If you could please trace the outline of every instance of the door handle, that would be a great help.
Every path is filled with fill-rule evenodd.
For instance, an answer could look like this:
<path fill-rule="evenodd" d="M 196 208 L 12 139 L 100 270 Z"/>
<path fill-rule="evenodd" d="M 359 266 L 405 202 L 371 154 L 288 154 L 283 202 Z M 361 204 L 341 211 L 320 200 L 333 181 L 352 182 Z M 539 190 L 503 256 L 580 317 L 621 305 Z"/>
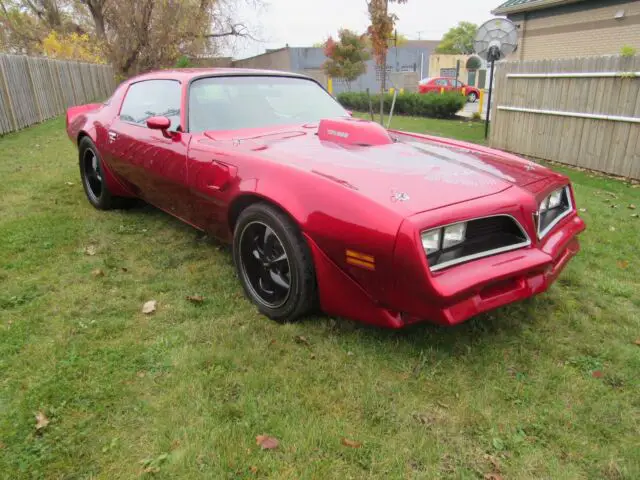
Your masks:
<path fill-rule="evenodd" d="M 117 133 L 114 131 L 109 131 L 108 136 L 109 134 L 109 140 L 112 142 L 116 140 L 117 138 Z"/>

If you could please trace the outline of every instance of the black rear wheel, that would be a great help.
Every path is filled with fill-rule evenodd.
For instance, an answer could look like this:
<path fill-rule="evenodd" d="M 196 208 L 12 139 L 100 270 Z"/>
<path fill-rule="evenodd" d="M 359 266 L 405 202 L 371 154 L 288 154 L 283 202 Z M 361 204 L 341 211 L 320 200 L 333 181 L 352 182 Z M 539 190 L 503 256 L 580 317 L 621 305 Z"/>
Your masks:
<path fill-rule="evenodd" d="M 83 137 L 79 144 L 79 164 L 82 183 L 88 200 L 95 208 L 105 210 L 128 207 L 132 204 L 133 199 L 114 197 L 109 190 L 105 180 L 102 160 L 97 148 L 89 137 Z"/>
<path fill-rule="evenodd" d="M 282 322 L 291 322 L 306 314 L 315 306 L 317 298 L 315 272 L 310 250 L 296 225 L 282 212 L 269 204 L 259 203 L 247 207 L 239 216 L 234 233 L 233 253 L 237 271 L 246 294 L 262 313 L 274 320 Z"/>

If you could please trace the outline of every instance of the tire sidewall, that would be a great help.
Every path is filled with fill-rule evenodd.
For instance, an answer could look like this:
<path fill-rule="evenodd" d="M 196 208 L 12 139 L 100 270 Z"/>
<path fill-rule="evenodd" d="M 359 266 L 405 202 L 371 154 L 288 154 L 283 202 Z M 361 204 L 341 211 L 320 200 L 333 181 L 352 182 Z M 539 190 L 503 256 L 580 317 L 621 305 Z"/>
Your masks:
<path fill-rule="evenodd" d="M 294 246 L 292 236 L 292 226 L 285 224 L 281 215 L 274 215 L 270 208 L 260 204 L 256 204 L 249 207 L 241 213 L 234 230 L 233 249 L 233 256 L 236 269 L 246 295 L 257 307 L 261 313 L 275 320 L 283 322 L 292 321 L 292 317 L 296 317 L 298 312 L 303 311 L 308 296 L 312 292 L 307 292 L 304 280 L 305 259 L 301 252 Z M 242 263 L 240 243 L 242 238 L 242 234 L 247 226 L 254 222 L 259 222 L 268 226 L 274 231 L 281 243 L 288 258 L 291 278 L 291 289 L 288 297 L 284 304 L 276 308 L 270 307 L 260 301 L 250 285 Z"/>
<path fill-rule="evenodd" d="M 111 208 L 111 203 L 112 199 L 105 180 L 103 162 L 98 150 L 93 142 L 87 136 L 80 141 L 79 148 L 79 161 L 81 180 L 87 199 L 95 208 L 102 209 L 106 209 Z M 88 184 L 85 173 L 84 157 L 85 157 L 87 151 L 91 151 L 96 157 L 102 177 L 102 187 L 100 196 L 96 196 L 91 190 Z"/>
<path fill-rule="evenodd" d="M 473 92 L 469 94 L 468 101 L 471 103 L 475 103 L 475 102 L 477 99 L 477 94 L 474 92 Z"/>

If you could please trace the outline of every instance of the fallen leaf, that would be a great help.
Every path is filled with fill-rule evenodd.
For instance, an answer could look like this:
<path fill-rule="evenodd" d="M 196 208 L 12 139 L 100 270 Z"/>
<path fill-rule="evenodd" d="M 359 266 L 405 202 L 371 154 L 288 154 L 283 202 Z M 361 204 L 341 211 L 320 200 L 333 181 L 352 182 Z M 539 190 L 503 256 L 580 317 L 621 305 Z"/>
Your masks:
<path fill-rule="evenodd" d="M 68 181 L 64 183 L 68 186 L 73 186 L 74 184 L 75 183 L 71 182 Z"/>
<path fill-rule="evenodd" d="M 121 271 L 125 273 L 128 272 L 128 268 L 125 267 L 121 267 Z"/>
<path fill-rule="evenodd" d="M 6 449 L 6 444 L 4 444 L 4 443 L 0 441 L 0 450 L 4 449 L 5 447 Z"/>
<path fill-rule="evenodd" d="M 447 409 L 449 408 L 449 405 L 439 401 L 437 401 L 436 404 L 442 408 Z"/>
<path fill-rule="evenodd" d="M 101 269 L 95 269 L 91 272 L 94 277 L 103 277 L 104 275 L 104 271 Z"/>
<path fill-rule="evenodd" d="M 97 250 L 95 245 L 88 245 L 85 249 L 84 251 L 86 255 L 93 256 L 96 254 Z"/>
<path fill-rule="evenodd" d="M 363 445 L 362 444 L 361 442 L 351 440 L 343 437 L 341 440 L 341 444 L 347 447 L 354 448 L 359 448 Z"/>
<path fill-rule="evenodd" d="M 609 231 L 613 232 L 616 231 L 616 228 L 612 226 L 610 226 L 609 229 Z"/>
<path fill-rule="evenodd" d="M 603 375 L 602 371 L 598 370 L 596 370 L 592 372 L 592 377 L 595 378 L 599 378 L 603 377 Z"/>
<path fill-rule="evenodd" d="M 188 295 L 190 296 L 186 296 L 186 299 L 191 302 L 194 303 L 203 303 L 204 301 L 204 297 L 200 295 Z"/>
<path fill-rule="evenodd" d="M 629 262 L 626 260 L 622 260 L 624 261 L 618 261 L 617 263 L 618 267 L 622 269 L 626 269 L 629 265 Z"/>
<path fill-rule="evenodd" d="M 494 473 L 488 473 L 484 475 L 484 480 L 502 480 L 502 476 L 498 474 Z"/>
<path fill-rule="evenodd" d="M 251 473 L 256 474 L 258 471 L 258 467 L 256 466 L 251 466 L 250 469 Z"/>
<path fill-rule="evenodd" d="M 636 213 L 634 214 L 632 214 L 631 217 L 634 218 L 640 218 L 640 214 Z"/>
<path fill-rule="evenodd" d="M 628 207 L 630 209 L 636 209 L 636 205 L 632 204 L 629 204 Z"/>
<path fill-rule="evenodd" d="M 40 411 L 35 415 L 36 419 L 36 430 L 40 430 L 45 428 L 50 422 L 50 421 L 42 411 Z"/>
<path fill-rule="evenodd" d="M 585 208 L 580 208 L 579 211 L 585 213 L 583 212 L 587 212 L 587 209 Z"/>
<path fill-rule="evenodd" d="M 159 473 L 160 471 L 160 467 L 150 466 L 149 467 L 145 467 L 143 470 L 144 473 Z"/>
<path fill-rule="evenodd" d="M 634 343 L 636 344 L 634 345 L 640 346 L 640 338 L 639 338 L 637 339 L 636 339 Z"/>
<path fill-rule="evenodd" d="M 142 308 L 142 313 L 146 314 L 150 314 L 156 311 L 157 304 L 157 300 L 151 300 L 146 302 L 145 302 Z"/>
<path fill-rule="evenodd" d="M 271 339 L 271 342 L 270 340 L 269 345 L 273 345 L 277 343 L 277 340 L 275 339 Z"/>
<path fill-rule="evenodd" d="M 139 378 L 143 378 L 145 377 L 145 373 L 144 371 L 141 371 L 137 372 L 137 377 Z"/>
<path fill-rule="evenodd" d="M 175 450 L 179 447 L 181 443 L 178 439 L 174 439 L 171 444 L 170 449 L 171 451 Z"/>
<path fill-rule="evenodd" d="M 347 354 L 347 356 L 353 356 L 354 354 L 352 351 L 348 351 Z"/>
<path fill-rule="evenodd" d="M 312 353 L 310 356 L 310 359 L 316 359 L 316 355 Z"/>
<path fill-rule="evenodd" d="M 303 344 L 307 346 L 311 346 L 311 345 L 308 339 L 305 337 L 301 335 L 296 335 L 295 338 L 296 343 Z"/>
<path fill-rule="evenodd" d="M 256 444 L 260 446 L 263 450 L 266 449 L 273 449 L 278 448 L 279 442 L 276 438 L 266 435 L 257 435 L 256 438 Z"/>
<path fill-rule="evenodd" d="M 620 206 L 616 204 L 612 204 L 611 203 L 610 208 L 614 209 L 619 207 Z"/>

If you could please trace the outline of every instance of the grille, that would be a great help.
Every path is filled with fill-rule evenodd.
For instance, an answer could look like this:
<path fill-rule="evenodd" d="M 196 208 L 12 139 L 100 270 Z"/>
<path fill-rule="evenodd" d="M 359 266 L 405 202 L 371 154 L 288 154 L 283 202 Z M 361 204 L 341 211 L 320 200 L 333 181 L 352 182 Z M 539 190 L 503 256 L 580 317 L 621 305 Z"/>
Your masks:
<path fill-rule="evenodd" d="M 446 249 L 440 250 L 427 256 L 431 271 L 436 271 L 457 264 L 523 247 L 529 245 L 531 240 L 513 217 L 506 215 L 501 215 L 468 221 L 467 224 L 465 240 L 461 243 Z"/>

